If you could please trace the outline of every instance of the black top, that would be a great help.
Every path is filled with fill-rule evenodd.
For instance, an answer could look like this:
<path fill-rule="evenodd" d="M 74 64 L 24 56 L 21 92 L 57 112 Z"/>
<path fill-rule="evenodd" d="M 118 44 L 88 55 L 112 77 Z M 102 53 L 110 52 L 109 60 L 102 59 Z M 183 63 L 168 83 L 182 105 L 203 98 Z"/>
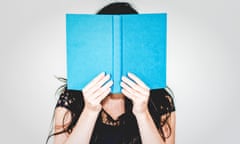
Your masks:
<path fill-rule="evenodd" d="M 125 98 L 125 113 L 118 117 L 115 121 L 107 112 L 102 109 L 98 116 L 93 133 L 91 139 L 90 144 L 141 144 L 141 140 L 137 123 L 136 119 L 132 111 L 132 103 L 129 99 Z M 161 131 L 160 121 L 160 117 L 165 114 L 175 111 L 175 108 L 173 99 L 165 89 L 160 89 L 156 90 L 151 90 L 150 94 L 148 108 L 149 106 L 149 111 L 154 121 L 157 128 Z M 77 121 L 82 111 L 84 104 L 83 97 L 81 91 L 77 91 L 69 90 L 65 89 L 61 94 L 58 100 L 56 107 L 65 107 L 71 112 L 72 116 L 73 123 L 68 127 L 71 129 L 73 128 Z"/>

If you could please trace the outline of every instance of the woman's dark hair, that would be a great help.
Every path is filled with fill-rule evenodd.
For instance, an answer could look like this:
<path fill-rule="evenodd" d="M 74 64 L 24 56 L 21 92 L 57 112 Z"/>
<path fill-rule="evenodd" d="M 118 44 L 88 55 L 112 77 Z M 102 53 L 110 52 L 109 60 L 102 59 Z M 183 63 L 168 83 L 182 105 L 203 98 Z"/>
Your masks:
<path fill-rule="evenodd" d="M 107 5 L 98 11 L 97 14 L 138 14 L 138 13 L 129 3 L 123 2 L 114 2 L 116 3 L 112 3 L 108 5 Z"/>
<path fill-rule="evenodd" d="M 154 121 L 156 126 L 158 129 L 161 136 L 164 140 L 171 135 L 171 128 L 169 123 L 168 122 L 171 112 L 175 110 L 174 104 L 171 98 L 171 94 L 165 89 L 159 89 L 155 90 L 151 90 L 151 94 L 150 92 L 151 97 L 149 100 L 149 109 L 151 109 L 150 113 Z M 55 133 L 52 134 L 52 130 L 50 133 L 46 141 L 46 144 L 47 144 L 50 137 L 67 132 L 67 133 L 71 133 L 78 119 L 79 118 L 84 106 L 84 100 L 83 100 L 81 91 L 72 91 L 69 97 L 72 101 L 72 95 L 80 95 L 81 98 L 77 100 L 78 105 L 77 106 L 73 106 L 68 108 L 70 110 L 71 118 L 70 124 L 69 124 L 67 128 L 63 118 L 63 125 L 62 123 L 63 131 Z M 117 2 L 107 5 L 98 11 L 97 14 L 138 14 L 138 13 L 129 3 L 123 2 Z M 57 90 L 61 93 L 60 95 L 59 93 L 60 97 L 66 94 L 67 86 L 66 84 L 61 87 Z M 164 135 L 162 127 L 166 125 L 169 128 L 170 132 L 168 135 Z M 159 101 L 159 97 L 160 97 L 162 96 L 161 102 L 161 106 L 160 111 L 158 107 L 157 109 L 156 102 L 154 101 Z M 66 82 L 66 79 L 62 78 L 59 78 L 60 81 L 62 81 Z M 166 116 L 159 118 L 161 117 L 159 116 L 164 114 Z M 69 102 L 69 100 L 65 100 L 64 103 Z M 130 107 L 132 107 L 132 103 L 130 103 Z M 58 101 L 59 104 L 62 101 Z M 67 113 L 66 113 L 64 118 L 66 117 Z"/>

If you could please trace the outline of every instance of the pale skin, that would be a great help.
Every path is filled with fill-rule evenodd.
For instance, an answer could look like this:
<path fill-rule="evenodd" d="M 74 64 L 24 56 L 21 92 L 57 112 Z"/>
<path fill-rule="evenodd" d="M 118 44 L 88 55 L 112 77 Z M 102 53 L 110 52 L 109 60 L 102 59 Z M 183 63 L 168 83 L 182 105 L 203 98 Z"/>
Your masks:
<path fill-rule="evenodd" d="M 117 119 L 121 114 L 125 113 L 125 109 L 124 100 L 125 96 L 129 98 L 133 103 L 133 107 L 132 112 L 136 117 L 140 133 L 141 139 L 143 144 L 175 144 L 175 112 L 172 112 L 168 121 L 170 125 L 171 129 L 171 135 L 164 141 L 160 135 L 158 130 L 156 127 L 150 114 L 147 106 L 150 93 L 150 90 L 138 77 L 129 72 L 127 77 L 122 77 L 121 88 L 122 86 L 122 94 L 110 94 L 113 82 L 110 80 L 110 76 L 104 73 L 101 73 L 95 78 L 82 90 L 85 103 L 84 108 L 73 130 L 70 134 L 66 133 L 54 136 L 54 144 L 79 144 L 80 141 L 83 144 L 89 144 L 90 140 L 96 120 L 101 109 L 104 109 L 113 119 Z M 57 107 L 55 113 L 55 132 L 63 131 L 62 125 L 62 121 L 66 112 L 69 110 L 61 107 Z M 165 135 L 169 135 L 169 129 L 167 126 L 163 126 L 163 131 Z M 69 123 L 71 119 L 70 112 L 65 119 L 65 123 Z"/>

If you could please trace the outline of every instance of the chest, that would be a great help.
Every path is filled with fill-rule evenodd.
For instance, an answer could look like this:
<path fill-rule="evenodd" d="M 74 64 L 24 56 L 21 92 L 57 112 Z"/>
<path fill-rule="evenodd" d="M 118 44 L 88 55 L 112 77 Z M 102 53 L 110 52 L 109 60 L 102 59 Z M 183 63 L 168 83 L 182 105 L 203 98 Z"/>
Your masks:
<path fill-rule="evenodd" d="M 114 120 L 120 119 L 118 118 L 126 112 L 125 107 L 125 101 L 123 99 L 111 100 L 113 99 L 109 99 L 105 100 L 102 104 L 103 108 L 103 110 Z"/>

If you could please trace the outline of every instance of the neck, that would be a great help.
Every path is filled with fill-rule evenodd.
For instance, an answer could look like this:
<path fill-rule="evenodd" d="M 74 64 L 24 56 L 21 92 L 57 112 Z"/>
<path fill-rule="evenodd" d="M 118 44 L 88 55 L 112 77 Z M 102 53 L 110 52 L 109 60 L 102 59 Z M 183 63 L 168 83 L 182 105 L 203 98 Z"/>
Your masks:
<path fill-rule="evenodd" d="M 120 99 L 118 100 L 123 99 L 124 99 L 124 95 L 120 93 L 116 93 L 118 94 L 110 94 L 109 97 L 111 99 Z"/>
<path fill-rule="evenodd" d="M 123 94 L 109 94 L 102 102 L 103 109 L 115 120 L 117 120 L 121 114 L 125 113 L 125 98 Z"/>

